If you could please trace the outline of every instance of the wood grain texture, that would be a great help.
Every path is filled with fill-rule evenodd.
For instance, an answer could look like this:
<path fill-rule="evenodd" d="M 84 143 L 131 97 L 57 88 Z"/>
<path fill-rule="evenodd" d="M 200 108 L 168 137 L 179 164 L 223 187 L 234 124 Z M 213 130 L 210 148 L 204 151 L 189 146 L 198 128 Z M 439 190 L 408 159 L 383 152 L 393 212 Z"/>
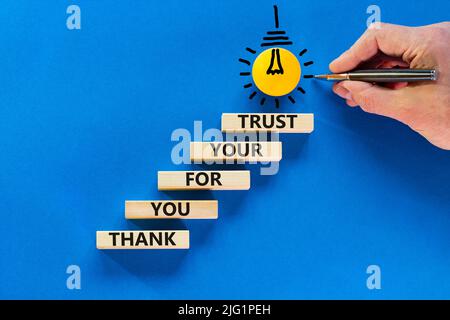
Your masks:
<path fill-rule="evenodd" d="M 250 171 L 246 170 L 232 170 L 228 171 L 158 171 L 158 190 L 248 190 L 250 187 Z"/>
<path fill-rule="evenodd" d="M 279 113 L 249 113 L 245 114 L 231 113 L 224 113 L 222 116 L 222 132 L 234 132 L 238 133 L 243 132 L 267 132 L 290 133 L 311 133 L 314 129 L 314 115 L 312 114 L 287 113 L 283 114 Z"/>
<path fill-rule="evenodd" d="M 169 201 L 125 201 L 125 217 L 128 219 L 218 219 L 218 200 L 171 200 Z"/>
<path fill-rule="evenodd" d="M 97 231 L 96 234 L 97 249 L 189 249 L 189 230 L 144 230 L 142 231 Z"/>
<path fill-rule="evenodd" d="M 190 142 L 190 157 L 191 161 L 202 161 L 227 160 L 251 162 L 263 162 L 280 161 L 282 158 L 282 142 L 253 141 L 255 142 Z"/>

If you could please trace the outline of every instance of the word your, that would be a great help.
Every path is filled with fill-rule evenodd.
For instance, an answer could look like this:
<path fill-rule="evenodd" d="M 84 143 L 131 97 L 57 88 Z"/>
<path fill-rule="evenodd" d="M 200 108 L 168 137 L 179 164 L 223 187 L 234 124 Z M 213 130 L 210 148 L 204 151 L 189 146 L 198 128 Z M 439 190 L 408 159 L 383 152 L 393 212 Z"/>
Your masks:
<path fill-rule="evenodd" d="M 227 163 L 228 160 L 231 163 L 245 164 L 245 160 L 233 160 L 214 159 L 206 161 L 202 160 L 195 161 L 193 162 L 190 157 L 190 143 L 194 141 L 201 142 L 212 142 L 235 141 L 279 141 L 279 134 L 276 132 L 271 133 L 267 132 L 251 133 L 244 133 L 246 134 L 232 132 L 223 134 L 221 130 L 214 128 L 203 130 L 202 121 L 194 121 L 193 131 L 183 128 L 178 128 L 173 131 L 171 135 L 171 142 L 178 142 L 172 147 L 171 157 L 172 163 L 176 165 L 196 163 L 202 163 L 210 165 Z M 274 175 L 278 173 L 279 169 L 279 161 L 258 161 L 260 165 L 260 175 Z"/>
<path fill-rule="evenodd" d="M 243 156 L 241 157 L 246 157 L 250 155 L 254 157 L 258 156 L 262 157 L 261 149 L 262 147 L 261 143 L 256 142 L 254 143 L 243 143 L 239 144 L 229 143 L 209 143 L 213 151 L 214 156 L 218 156 L 219 152 L 225 156 L 230 157 L 236 155 Z"/>

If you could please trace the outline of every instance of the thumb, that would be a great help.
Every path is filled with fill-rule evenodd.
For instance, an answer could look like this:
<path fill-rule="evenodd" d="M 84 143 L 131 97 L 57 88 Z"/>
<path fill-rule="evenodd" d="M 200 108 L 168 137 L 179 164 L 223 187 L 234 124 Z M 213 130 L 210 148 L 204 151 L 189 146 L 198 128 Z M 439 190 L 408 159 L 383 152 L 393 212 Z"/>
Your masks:
<path fill-rule="evenodd" d="M 407 122 L 407 116 L 409 111 L 412 106 L 411 96 L 406 93 L 405 88 L 394 90 L 382 87 L 365 82 L 355 81 L 344 81 L 338 84 L 348 91 L 351 99 L 365 111 L 371 113 L 389 117 L 405 123 Z"/>

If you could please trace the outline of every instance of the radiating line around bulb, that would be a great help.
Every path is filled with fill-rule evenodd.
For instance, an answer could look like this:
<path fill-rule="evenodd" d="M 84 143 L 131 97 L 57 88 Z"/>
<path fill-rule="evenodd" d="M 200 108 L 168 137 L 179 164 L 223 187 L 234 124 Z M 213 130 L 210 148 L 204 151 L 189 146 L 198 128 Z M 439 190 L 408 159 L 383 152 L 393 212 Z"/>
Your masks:
<path fill-rule="evenodd" d="M 244 63 L 248 65 L 251 65 L 250 61 L 249 61 L 245 59 L 240 58 L 239 61 L 240 62 Z"/>
<path fill-rule="evenodd" d="M 288 98 L 292 104 L 295 104 L 296 103 L 295 99 L 291 96 L 288 96 Z"/>
<path fill-rule="evenodd" d="M 297 90 L 301 92 L 303 94 L 307 93 L 306 92 L 302 87 L 298 87 Z"/>

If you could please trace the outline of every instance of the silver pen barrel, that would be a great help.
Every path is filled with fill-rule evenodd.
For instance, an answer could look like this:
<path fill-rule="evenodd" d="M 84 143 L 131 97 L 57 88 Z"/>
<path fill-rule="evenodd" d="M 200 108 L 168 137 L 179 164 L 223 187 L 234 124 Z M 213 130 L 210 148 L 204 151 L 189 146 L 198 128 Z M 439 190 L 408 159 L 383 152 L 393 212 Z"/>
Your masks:
<path fill-rule="evenodd" d="M 373 70 L 359 70 L 347 73 L 349 80 L 372 82 L 405 82 L 424 81 L 437 80 L 437 74 L 435 70 L 423 69 L 375 69 Z"/>

